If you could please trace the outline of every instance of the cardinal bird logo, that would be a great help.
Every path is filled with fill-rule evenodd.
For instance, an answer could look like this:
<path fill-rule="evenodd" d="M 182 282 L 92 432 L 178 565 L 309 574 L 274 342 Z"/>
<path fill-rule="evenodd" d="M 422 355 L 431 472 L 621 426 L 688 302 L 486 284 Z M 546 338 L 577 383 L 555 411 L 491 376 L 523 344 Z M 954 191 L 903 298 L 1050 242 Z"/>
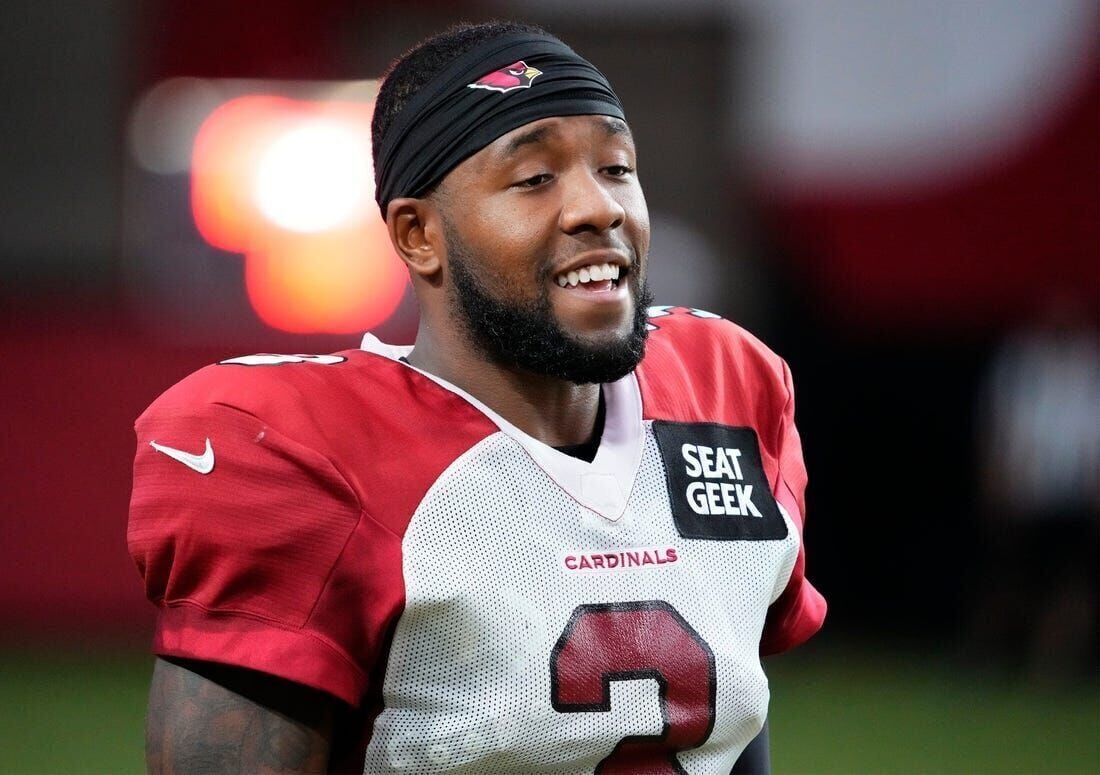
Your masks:
<path fill-rule="evenodd" d="M 484 89 L 497 91 L 502 93 L 521 88 L 530 88 L 534 79 L 543 73 L 539 70 L 529 66 L 523 61 L 519 60 L 512 64 L 494 71 L 480 78 L 473 83 L 468 84 L 468 88 Z"/>

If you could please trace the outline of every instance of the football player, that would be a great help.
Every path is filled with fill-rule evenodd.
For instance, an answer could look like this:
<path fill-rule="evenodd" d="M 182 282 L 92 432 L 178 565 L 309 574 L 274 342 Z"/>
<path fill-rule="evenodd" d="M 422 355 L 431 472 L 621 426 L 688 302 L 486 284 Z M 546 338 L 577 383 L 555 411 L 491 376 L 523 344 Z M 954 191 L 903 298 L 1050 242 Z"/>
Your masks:
<path fill-rule="evenodd" d="M 233 358 L 197 372 L 159 397 L 140 418 L 128 542 L 158 612 L 146 758 L 152 771 L 247 771 L 721 773 L 766 769 L 768 685 L 759 658 L 803 642 L 821 626 L 825 603 L 805 578 L 801 534 L 806 484 L 788 369 L 782 360 L 736 325 L 695 309 L 647 306 L 649 225 L 631 133 L 615 91 L 595 67 L 539 27 L 495 23 L 454 28 L 419 45 L 391 67 L 378 96 L 373 127 L 376 195 L 394 246 L 407 265 L 422 313 L 414 347 L 395 347 L 367 335 L 359 349 L 324 356 L 264 355 Z"/>

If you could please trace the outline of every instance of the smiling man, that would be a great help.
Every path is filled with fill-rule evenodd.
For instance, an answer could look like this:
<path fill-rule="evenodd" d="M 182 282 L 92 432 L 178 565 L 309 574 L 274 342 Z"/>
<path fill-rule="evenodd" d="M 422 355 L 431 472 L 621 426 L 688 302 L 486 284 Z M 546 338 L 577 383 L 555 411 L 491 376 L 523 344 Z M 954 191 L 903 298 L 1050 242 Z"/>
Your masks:
<path fill-rule="evenodd" d="M 524 24 L 459 26 L 418 46 L 391 67 L 378 96 L 373 129 L 378 201 L 396 249 L 408 266 L 422 314 L 414 347 L 391 347 L 368 335 L 359 349 L 325 356 L 243 356 L 203 369 L 165 393 L 139 418 L 129 541 L 150 598 L 159 607 L 146 758 L 152 771 L 247 771 L 720 773 L 767 770 L 767 684 L 758 657 L 802 643 L 822 625 L 825 603 L 805 578 L 801 535 L 805 478 L 787 365 L 739 327 L 698 310 L 651 306 L 645 280 L 650 232 L 632 136 L 618 99 L 601 72 L 554 37 Z"/>

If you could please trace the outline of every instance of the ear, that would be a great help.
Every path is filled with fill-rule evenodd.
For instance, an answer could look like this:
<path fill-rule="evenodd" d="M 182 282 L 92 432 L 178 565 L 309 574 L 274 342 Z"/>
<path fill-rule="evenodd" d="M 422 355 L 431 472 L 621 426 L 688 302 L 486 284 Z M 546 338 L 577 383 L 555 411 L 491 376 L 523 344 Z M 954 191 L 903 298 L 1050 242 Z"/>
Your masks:
<path fill-rule="evenodd" d="M 444 243 L 440 216 L 437 210 L 427 199 L 399 198 L 391 201 L 387 206 L 386 223 L 391 241 L 413 275 L 427 279 L 438 274 L 441 268 Z"/>

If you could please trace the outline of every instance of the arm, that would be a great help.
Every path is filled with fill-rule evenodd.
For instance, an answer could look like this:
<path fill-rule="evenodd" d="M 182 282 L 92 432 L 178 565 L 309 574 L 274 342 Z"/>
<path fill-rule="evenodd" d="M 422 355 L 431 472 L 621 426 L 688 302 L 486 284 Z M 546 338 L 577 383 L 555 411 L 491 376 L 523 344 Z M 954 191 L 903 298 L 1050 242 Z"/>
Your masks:
<path fill-rule="evenodd" d="M 200 773 L 260 772 L 309 773 L 324 772 L 328 765 L 337 701 L 325 693 L 253 671 L 210 663 L 161 658 L 156 661 L 151 687 L 146 728 L 146 766 L 150 773 Z"/>

